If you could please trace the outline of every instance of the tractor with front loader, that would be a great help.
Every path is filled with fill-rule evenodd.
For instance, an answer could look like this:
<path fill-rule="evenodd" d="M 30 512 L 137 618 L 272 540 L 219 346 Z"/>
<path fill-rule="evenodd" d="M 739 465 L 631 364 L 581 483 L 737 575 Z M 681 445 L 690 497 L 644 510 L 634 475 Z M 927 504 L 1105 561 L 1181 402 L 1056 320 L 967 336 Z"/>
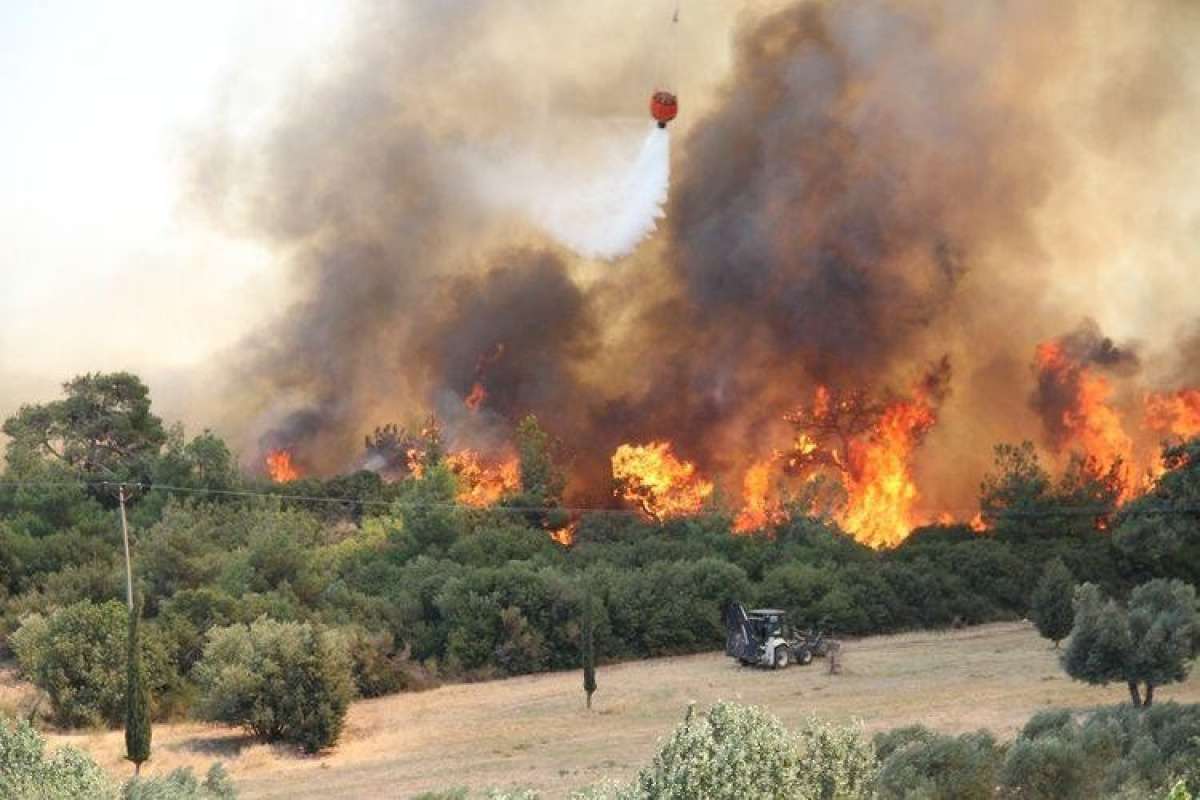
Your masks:
<path fill-rule="evenodd" d="M 741 603 L 732 603 L 726 611 L 727 636 L 726 653 L 744 665 L 785 669 L 791 664 L 809 665 L 814 657 L 825 656 L 835 645 L 818 630 L 802 634 L 794 632 L 786 622 L 786 612 L 779 609 L 756 609 L 747 611 Z"/>

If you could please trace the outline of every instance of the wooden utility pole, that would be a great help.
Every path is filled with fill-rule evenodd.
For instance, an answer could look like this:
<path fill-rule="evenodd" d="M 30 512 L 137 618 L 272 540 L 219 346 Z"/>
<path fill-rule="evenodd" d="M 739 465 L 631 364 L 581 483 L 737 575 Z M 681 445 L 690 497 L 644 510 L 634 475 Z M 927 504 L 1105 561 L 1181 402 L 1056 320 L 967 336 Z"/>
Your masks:
<path fill-rule="evenodd" d="M 129 540 L 126 514 L 124 485 L 119 485 L 119 497 L 120 515 L 122 528 L 127 582 L 127 601 L 131 613 L 134 609 L 134 603 L 131 562 Z"/>

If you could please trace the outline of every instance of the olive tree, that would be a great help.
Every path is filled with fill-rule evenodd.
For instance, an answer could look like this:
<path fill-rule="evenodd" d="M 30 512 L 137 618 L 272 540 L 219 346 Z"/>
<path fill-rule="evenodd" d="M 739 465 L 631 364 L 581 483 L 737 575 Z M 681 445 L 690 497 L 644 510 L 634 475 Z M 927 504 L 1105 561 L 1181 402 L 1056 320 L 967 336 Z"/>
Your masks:
<path fill-rule="evenodd" d="M 333 745 L 339 737 L 353 692 L 352 668 L 349 657 L 334 635 L 311 624 L 280 622 L 262 616 L 250 625 L 236 625 L 210 630 L 202 658 L 193 671 L 201 689 L 201 715 L 210 720 L 241 726 L 262 740 L 291 742 L 312 753 Z"/>
<path fill-rule="evenodd" d="M 1200 614 L 1194 587 L 1180 581 L 1157 579 L 1141 585 L 1133 591 L 1126 608 L 1106 596 L 1093 584 L 1081 585 L 1075 600 L 1075 622 L 1068 645 L 1060 660 L 1070 677 L 1092 684 L 1105 685 L 1123 681 L 1128 687 L 1132 704 L 1139 707 L 1152 705 L 1155 687 L 1184 680 L 1189 673 L 1192 661 L 1200 652 Z"/>
<path fill-rule="evenodd" d="M 858 729 L 836 727 L 812 720 L 796 732 L 789 732 L 776 718 L 757 708 L 721 702 L 704 715 L 692 714 L 671 734 L 650 765 L 641 771 L 634 788 L 621 796 L 661 800 L 688 800 L 699 797 L 736 800 L 747 797 L 810 800 L 853 800 L 872 797 L 877 766 L 873 748 Z"/>
<path fill-rule="evenodd" d="M 65 726 L 118 725 L 125 719 L 129 620 L 126 605 L 115 601 L 98 604 L 83 600 L 55 612 L 47 618 L 30 614 L 9 641 L 24 675 L 48 695 L 57 722 Z M 142 682 L 151 696 L 168 694 L 178 679 L 164 647 L 158 638 L 144 637 L 140 643 Z"/>

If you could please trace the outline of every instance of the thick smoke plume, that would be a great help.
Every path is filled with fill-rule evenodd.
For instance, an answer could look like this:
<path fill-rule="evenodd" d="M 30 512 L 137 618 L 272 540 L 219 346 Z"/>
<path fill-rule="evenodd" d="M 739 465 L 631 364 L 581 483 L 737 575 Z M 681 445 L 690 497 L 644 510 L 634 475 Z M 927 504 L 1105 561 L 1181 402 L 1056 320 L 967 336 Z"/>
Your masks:
<path fill-rule="evenodd" d="M 628 221 L 598 234 L 562 205 L 609 155 L 592 130 L 644 110 L 661 41 L 655 10 L 642 3 L 524 3 L 364 4 L 355 34 L 326 70 L 303 81 L 267 139 L 250 143 L 216 130 L 196 153 L 196 196 L 215 218 L 290 255 L 300 300 L 263 326 L 231 380 L 230 426 L 240 425 L 247 458 L 257 464 L 265 447 L 288 446 L 305 469 L 328 473 L 360 464 L 363 435 L 379 425 L 439 415 L 452 444 L 502 448 L 517 417 L 533 412 L 573 452 L 574 499 L 611 502 L 610 457 L 620 443 L 662 441 L 735 493 L 745 469 L 791 443 L 785 417 L 820 387 L 902 394 L 931 364 L 947 357 L 955 378 L 915 458 L 921 505 L 959 509 L 971 505 L 992 442 L 1040 437 L 1029 364 L 1037 344 L 1062 334 L 1064 322 L 1092 315 L 1127 332 L 1133 320 L 1103 288 L 1111 264 L 1098 257 L 1122 198 L 1096 204 L 1087 188 L 1109 177 L 1135 185 L 1130 202 L 1167 204 L 1151 187 L 1172 185 L 1195 161 L 1168 158 L 1196 118 L 1189 43 L 1200 25 L 1186 2 L 1149 2 L 1137 26 L 1114 26 L 1116 2 L 859 1 L 688 4 L 680 32 L 681 102 L 664 230 L 616 265 L 599 269 L 569 252 L 618 255 L 647 231 L 642 221 L 665 183 L 666 137 L 653 138 Z M 1161 276 L 1171 272 L 1190 223 L 1156 219 L 1130 232 L 1123 258 L 1154 252 Z M 1148 359 L 1173 351 L 1169 335 L 1146 340 Z M 1174 297 L 1175 329 L 1200 312 Z M 1170 281 L 1154 280 L 1146 290 L 1171 292 Z"/>

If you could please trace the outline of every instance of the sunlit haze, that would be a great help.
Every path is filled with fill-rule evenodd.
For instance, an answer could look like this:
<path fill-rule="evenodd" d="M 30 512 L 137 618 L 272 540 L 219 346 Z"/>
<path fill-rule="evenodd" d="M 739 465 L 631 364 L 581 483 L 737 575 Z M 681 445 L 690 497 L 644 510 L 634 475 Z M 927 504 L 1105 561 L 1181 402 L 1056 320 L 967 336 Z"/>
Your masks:
<path fill-rule="evenodd" d="M 223 237 L 186 212 L 180 177 L 190 131 L 224 110 L 246 131 L 265 122 L 290 73 L 321 68 L 322 47 L 338 33 L 340 4 L 217 1 L 204 3 L 120 2 L 9 2 L 0 7 L 0 176 L 0 234 L 5 244 L 0 257 L 0 381 L 42 394 L 74 372 L 128 368 L 151 374 L 194 364 L 236 340 L 256 310 L 270 310 L 263 297 L 283 296 L 269 256 L 251 243 Z M 0 402 L 9 403 L 18 392 L 0 392 Z"/>

